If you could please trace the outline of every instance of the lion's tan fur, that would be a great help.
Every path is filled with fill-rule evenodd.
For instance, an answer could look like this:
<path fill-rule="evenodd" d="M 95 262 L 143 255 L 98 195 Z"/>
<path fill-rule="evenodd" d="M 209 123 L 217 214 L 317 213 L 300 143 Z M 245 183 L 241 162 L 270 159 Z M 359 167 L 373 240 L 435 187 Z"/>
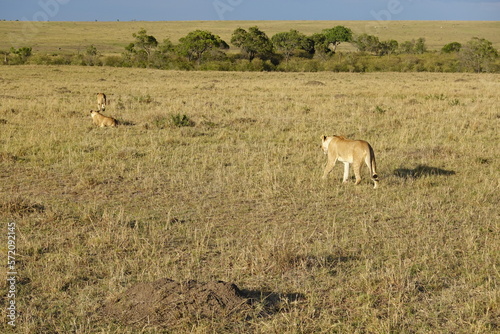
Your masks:
<path fill-rule="evenodd" d="M 106 95 L 103 93 L 98 93 L 97 96 L 97 102 L 98 108 L 97 106 L 97 111 L 104 111 L 106 107 L 107 100 L 106 99 Z"/>
<path fill-rule="evenodd" d="M 92 119 L 94 124 L 101 127 L 115 127 L 117 126 L 117 122 L 115 118 L 105 116 L 101 114 L 97 111 L 90 111 Z"/>
<path fill-rule="evenodd" d="M 348 181 L 350 163 L 352 164 L 356 180 L 355 184 L 359 184 L 361 182 L 360 169 L 364 161 L 369 168 L 371 177 L 374 183 L 374 188 L 378 188 L 378 178 L 376 170 L 376 166 L 375 155 L 373 150 L 369 143 L 363 140 L 350 140 L 340 136 L 322 136 L 322 148 L 324 153 L 328 155 L 328 161 L 324 171 L 323 178 L 326 178 L 328 174 L 334 167 L 337 161 L 344 162 L 344 172 L 343 181 L 344 183 Z"/>

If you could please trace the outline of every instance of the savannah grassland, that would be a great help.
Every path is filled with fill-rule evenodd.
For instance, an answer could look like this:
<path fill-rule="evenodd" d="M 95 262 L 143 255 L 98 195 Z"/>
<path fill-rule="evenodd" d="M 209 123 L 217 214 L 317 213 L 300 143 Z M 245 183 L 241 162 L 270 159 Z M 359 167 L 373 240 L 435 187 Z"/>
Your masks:
<path fill-rule="evenodd" d="M 12 220 L 17 223 L 17 333 L 158 333 L 158 328 L 127 326 L 99 316 L 101 306 L 137 282 L 147 282 L 166 277 L 179 281 L 194 279 L 204 282 L 218 280 L 235 283 L 240 288 L 263 293 L 252 317 L 183 318 L 168 332 L 221 333 L 473 333 L 500 332 L 500 229 L 498 215 L 499 168 L 498 145 L 500 76 L 492 74 L 316 73 L 258 73 L 186 72 L 98 67 L 2 66 L 0 74 L 0 216 L 4 226 Z M 327 181 L 320 179 L 326 159 L 319 147 L 321 134 L 337 134 L 370 141 L 376 153 L 381 188 L 374 190 L 365 167 L 361 185 L 341 184 L 343 166 L 337 166 Z M 89 110 L 96 108 L 95 92 L 105 91 L 110 101 L 105 113 L 123 121 L 118 129 L 92 127 Z M 6 323 L 6 298 L 1 298 L 1 332 L 14 332 Z M 186 115 L 193 122 L 181 128 L 173 124 L 171 115 Z M 269 294 L 280 300 L 263 314 Z M 7 246 L 5 235 L 0 245 L 3 262 Z M 8 286 L 2 278 L 1 293 L 5 297 Z"/>
<path fill-rule="evenodd" d="M 234 30 L 240 27 L 246 29 L 256 25 L 270 37 L 279 32 L 283 32 L 295 29 L 309 36 L 335 26 L 340 25 L 348 27 L 357 35 L 365 33 L 379 37 L 381 41 L 393 39 L 400 43 L 422 37 L 426 38 L 426 46 L 431 51 L 437 51 L 450 42 L 459 42 L 464 44 L 474 37 L 484 38 L 492 42 L 495 49 L 500 49 L 500 41 L 498 32 L 500 28 L 500 22 L 496 21 L 187 21 L 153 22 L 138 21 L 126 22 L 38 22 L 32 23 L 20 21 L 0 21 L 0 50 L 8 50 L 12 47 L 32 47 L 34 53 L 43 53 L 62 54 L 79 52 L 83 53 L 89 45 L 94 45 L 101 54 L 108 55 L 121 54 L 126 46 L 134 40 L 132 34 L 144 28 L 160 42 L 167 38 L 177 45 L 179 39 L 195 29 L 207 30 L 219 36 L 229 44 Z M 357 50 L 349 43 L 341 43 L 337 50 L 347 52 Z M 230 52 L 237 52 L 233 45 Z"/>

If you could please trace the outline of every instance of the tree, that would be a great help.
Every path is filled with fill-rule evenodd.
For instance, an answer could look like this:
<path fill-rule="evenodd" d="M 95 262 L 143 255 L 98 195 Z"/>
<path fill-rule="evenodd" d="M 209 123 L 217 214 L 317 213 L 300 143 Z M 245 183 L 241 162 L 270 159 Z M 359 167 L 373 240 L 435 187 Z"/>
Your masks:
<path fill-rule="evenodd" d="M 141 29 L 138 33 L 133 33 L 133 37 L 135 38 L 135 42 L 133 44 L 134 49 L 138 51 L 138 52 L 142 52 L 146 53 L 148 58 L 150 57 L 153 51 L 157 46 L 158 42 L 155 37 L 151 35 L 147 35 L 147 31 L 145 29 Z"/>
<path fill-rule="evenodd" d="M 98 51 L 96 47 L 93 45 L 91 45 L 86 48 L 86 55 L 91 56 L 96 56 L 98 55 Z"/>
<path fill-rule="evenodd" d="M 498 56 L 498 51 L 493 47 L 492 42 L 482 38 L 473 37 L 467 44 L 461 48 L 460 52 L 460 56 L 462 64 L 465 68 L 470 69 L 476 72 L 481 72 L 489 70 L 492 64 Z"/>
<path fill-rule="evenodd" d="M 255 57 L 259 56 L 261 59 L 269 57 L 273 52 L 273 45 L 271 41 L 265 33 L 260 30 L 257 26 L 251 27 L 247 31 L 241 28 L 237 28 L 232 34 L 231 43 L 237 47 L 241 49 L 243 55 L 245 55 L 251 62 Z"/>
<path fill-rule="evenodd" d="M 297 49 L 305 49 L 308 45 L 308 40 L 306 36 L 296 30 L 293 29 L 288 32 L 283 32 L 275 34 L 271 39 L 275 47 L 278 51 L 282 52 L 284 56 L 287 63 L 294 54 Z"/>
<path fill-rule="evenodd" d="M 22 64 L 26 63 L 27 59 L 32 55 L 32 48 L 30 47 L 22 47 L 18 49 L 16 49 L 13 47 L 12 46 L 9 53 L 14 54 L 18 56 L 18 60 L 20 64 Z"/>
<path fill-rule="evenodd" d="M 448 53 L 459 52 L 462 46 L 461 43 L 456 42 L 452 42 L 447 44 L 440 50 L 444 53 Z"/>
<path fill-rule="evenodd" d="M 354 43 L 357 47 L 359 51 L 366 52 L 370 52 L 377 53 L 380 46 L 380 42 L 378 37 L 364 33 L 360 35 L 354 40 Z"/>
<path fill-rule="evenodd" d="M 343 26 L 337 26 L 335 27 L 330 29 L 326 29 L 321 33 L 323 33 L 330 48 L 332 48 L 332 52 L 335 53 L 337 46 L 343 42 L 348 42 L 352 41 L 352 30 Z"/>
<path fill-rule="evenodd" d="M 314 51 L 315 55 L 316 55 L 322 59 L 325 60 L 330 56 L 333 54 L 333 53 L 329 46 L 330 43 L 327 40 L 325 35 L 321 33 L 314 33 L 310 38 L 310 40 L 312 40 L 314 44 Z"/>
<path fill-rule="evenodd" d="M 401 43 L 399 47 L 401 53 L 405 53 L 409 54 L 413 53 L 413 51 L 414 41 L 406 41 L 402 43 Z"/>
<path fill-rule="evenodd" d="M 91 66 L 95 65 L 99 55 L 99 53 L 97 49 L 94 45 L 91 45 L 86 48 L 85 55 L 83 60 L 85 64 Z"/>
<path fill-rule="evenodd" d="M 206 52 L 210 51 L 216 48 L 223 48 L 227 47 L 227 43 L 224 42 L 219 36 L 215 35 L 208 31 L 196 30 L 191 32 L 186 36 L 180 39 L 179 38 L 178 52 L 182 55 L 187 57 L 189 61 L 196 60 L 198 64 L 200 64 L 203 56 Z"/>
<path fill-rule="evenodd" d="M 152 55 L 150 59 L 150 65 L 156 68 L 164 68 L 169 62 L 170 58 L 170 54 L 174 51 L 174 47 L 170 39 L 167 38 L 163 40 L 163 42 L 158 44 Z"/>
<path fill-rule="evenodd" d="M 392 40 L 381 42 L 379 41 L 378 37 L 364 33 L 358 36 L 354 42 L 354 43 L 358 48 L 359 51 L 371 52 L 379 56 L 390 54 L 396 50 L 398 46 L 398 41 Z"/>
<path fill-rule="evenodd" d="M 389 55 L 396 51 L 398 47 L 398 42 L 395 40 L 388 40 L 390 41 L 385 41 L 380 43 L 379 49 L 377 53 L 379 56 L 386 55 L 386 54 Z"/>
<path fill-rule="evenodd" d="M 312 37 L 308 37 L 304 35 L 304 39 L 302 41 L 301 49 L 305 51 L 310 55 L 314 55 L 315 53 L 315 43 Z"/>
<path fill-rule="evenodd" d="M 422 54 L 426 52 L 427 50 L 427 48 L 425 44 L 425 38 L 421 37 L 416 40 L 414 44 L 414 53 L 418 54 Z"/>
<path fill-rule="evenodd" d="M 138 32 L 131 35 L 136 39 L 131 43 L 125 47 L 126 51 L 126 57 L 142 66 L 148 67 L 150 65 L 152 56 L 158 46 L 158 42 L 154 36 L 148 35 L 146 29 L 142 29 Z"/>
<path fill-rule="evenodd" d="M 425 38 L 420 38 L 416 40 L 408 41 L 403 42 L 400 46 L 400 49 L 402 53 L 413 54 L 422 54 L 426 52 L 427 48 L 425 44 Z"/>
<path fill-rule="evenodd" d="M 157 51 L 158 52 L 162 54 L 166 54 L 174 50 L 174 47 L 172 42 L 167 38 L 166 40 L 165 38 L 161 44 L 158 44 Z"/>

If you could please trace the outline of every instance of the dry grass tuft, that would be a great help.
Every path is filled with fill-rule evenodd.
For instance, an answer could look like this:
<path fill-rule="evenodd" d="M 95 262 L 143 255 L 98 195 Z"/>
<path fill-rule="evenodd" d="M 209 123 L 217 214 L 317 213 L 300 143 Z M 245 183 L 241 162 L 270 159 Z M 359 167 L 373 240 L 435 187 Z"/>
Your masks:
<path fill-rule="evenodd" d="M 28 200 L 20 197 L 15 198 L 11 199 L 4 202 L 0 202 L 0 212 L 4 212 L 13 216 L 21 216 L 28 215 L 34 213 L 42 213 L 45 211 L 45 207 L 41 204 L 37 203 L 32 203 Z"/>

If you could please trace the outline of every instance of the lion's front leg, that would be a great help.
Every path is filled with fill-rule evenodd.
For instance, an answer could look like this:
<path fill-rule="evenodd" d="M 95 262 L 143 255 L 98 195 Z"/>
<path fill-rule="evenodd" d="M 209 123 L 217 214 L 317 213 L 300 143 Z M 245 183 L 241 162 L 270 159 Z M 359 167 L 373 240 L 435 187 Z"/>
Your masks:
<path fill-rule="evenodd" d="M 349 162 L 344 162 L 344 170 L 343 179 L 343 183 L 347 183 L 348 182 L 349 172 L 350 165 Z"/>
<path fill-rule="evenodd" d="M 328 159 L 328 161 L 323 174 L 322 179 L 326 179 L 328 174 L 332 171 L 336 163 L 336 159 Z"/>

